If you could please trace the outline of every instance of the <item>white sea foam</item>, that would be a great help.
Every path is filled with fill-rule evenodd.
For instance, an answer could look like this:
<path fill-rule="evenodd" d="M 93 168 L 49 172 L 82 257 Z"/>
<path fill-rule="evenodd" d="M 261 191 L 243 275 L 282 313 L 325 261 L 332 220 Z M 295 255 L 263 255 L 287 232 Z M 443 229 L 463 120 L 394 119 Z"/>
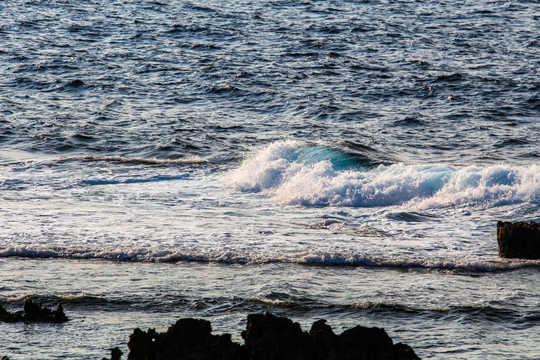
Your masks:
<path fill-rule="evenodd" d="M 288 178 L 301 169 L 301 165 L 287 160 L 302 143 L 290 140 L 288 141 L 274 143 L 259 152 L 252 157 L 245 160 L 241 167 L 237 169 L 234 173 L 224 179 L 225 181 L 236 188 L 242 191 L 250 191 L 257 192 L 276 187 Z"/>
<path fill-rule="evenodd" d="M 408 268 L 477 272 L 483 272 L 506 271 L 529 267 L 540 267 L 540 260 L 512 260 L 489 258 L 481 260 L 476 257 L 452 258 L 413 258 L 406 256 L 399 256 L 382 258 L 356 252 L 328 252 L 319 250 L 303 252 L 294 252 L 286 254 L 273 254 L 249 253 L 241 251 L 226 250 L 208 251 L 193 251 L 181 252 L 168 250 L 128 249 L 102 249 L 64 248 L 48 249 L 44 247 L 29 247 L 19 246 L 0 249 L 0 258 L 12 257 L 33 258 L 97 259 L 118 261 L 141 262 L 193 262 L 235 264 L 267 264 L 271 263 L 298 264 L 309 266 L 334 266 L 367 267 Z"/>
<path fill-rule="evenodd" d="M 511 165 L 478 166 L 416 165 L 404 164 L 380 165 L 375 168 L 360 168 L 353 170 L 339 170 L 328 160 L 308 163 L 293 154 L 300 148 L 308 145 L 292 141 L 285 141 L 272 144 L 249 158 L 236 170 L 227 176 L 226 182 L 237 190 L 248 192 L 265 192 L 279 203 L 296 204 L 307 206 L 335 206 L 374 207 L 400 205 L 413 209 L 423 209 L 465 205 L 482 206 L 498 206 L 526 202 L 540 202 L 540 165 L 519 166 Z"/>

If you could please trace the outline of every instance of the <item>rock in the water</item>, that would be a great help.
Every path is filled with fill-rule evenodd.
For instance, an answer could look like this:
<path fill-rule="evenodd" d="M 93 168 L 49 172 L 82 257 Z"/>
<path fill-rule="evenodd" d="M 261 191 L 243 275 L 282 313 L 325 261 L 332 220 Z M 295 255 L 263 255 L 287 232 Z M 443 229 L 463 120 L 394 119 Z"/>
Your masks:
<path fill-rule="evenodd" d="M 61 305 L 58 305 L 56 310 L 52 310 L 42 305 L 33 303 L 31 299 L 27 299 L 24 304 L 23 311 L 13 312 L 7 311 L 4 307 L 0 306 L 0 321 L 9 322 L 41 322 L 60 323 L 67 322 L 68 320 Z"/>
<path fill-rule="evenodd" d="M 111 356 L 110 360 L 116 360 L 121 360 L 121 357 L 123 353 L 118 347 L 114 347 L 116 348 L 111 349 Z M 104 360 L 108 360 L 110 359 L 104 358 L 101 359 Z"/>
<path fill-rule="evenodd" d="M 315 345 L 315 341 L 309 334 L 302 331 L 300 325 L 287 318 L 278 317 L 268 313 L 264 314 L 254 314 L 248 315 L 246 330 L 242 332 L 242 337 L 245 341 L 245 346 L 251 356 L 250 359 L 266 360 L 273 359 L 320 359 L 320 353 Z"/>
<path fill-rule="evenodd" d="M 241 333 L 245 341 L 244 345 L 233 343 L 229 334 L 219 335 L 212 335 L 210 322 L 204 320 L 190 319 L 180 319 L 164 333 L 158 333 L 151 329 L 146 332 L 136 329 L 131 336 L 128 344 L 129 350 L 128 360 L 157 359 L 166 360 L 170 359 L 239 360 L 369 360 L 418 360 L 419 358 L 409 346 L 400 343 L 395 344 L 383 329 L 357 326 L 337 336 L 323 319 L 314 323 L 309 333 L 303 332 L 299 324 L 287 318 L 281 318 L 268 313 L 248 315 L 247 329 Z"/>
<path fill-rule="evenodd" d="M 497 233 L 499 252 L 499 256 L 506 258 L 540 259 L 540 223 L 530 222 L 531 223 L 520 222 L 512 223 L 499 221 L 497 224 Z"/>
<path fill-rule="evenodd" d="M 146 332 L 136 329 L 130 337 L 128 344 L 130 351 L 128 356 L 128 360 L 165 359 L 202 359 L 206 360 L 235 359 L 245 359 L 245 350 L 238 344 L 232 342 L 230 334 L 218 335 L 211 335 L 211 326 L 208 321 L 188 318 L 178 320 L 175 324 L 170 327 L 166 333 L 158 333 L 151 329 Z"/>

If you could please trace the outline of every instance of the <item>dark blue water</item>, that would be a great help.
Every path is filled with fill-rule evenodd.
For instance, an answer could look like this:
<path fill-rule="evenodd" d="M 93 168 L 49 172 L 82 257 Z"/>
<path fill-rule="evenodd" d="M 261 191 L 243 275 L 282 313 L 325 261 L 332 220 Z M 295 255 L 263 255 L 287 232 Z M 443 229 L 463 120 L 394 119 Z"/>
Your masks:
<path fill-rule="evenodd" d="M 52 305 L 62 302 L 71 321 L 64 325 L 0 324 L 0 354 L 15 359 L 100 359 L 115 345 L 124 350 L 133 327 L 155 327 L 160 331 L 184 315 L 212 320 L 215 331 L 241 334 L 248 312 L 271 311 L 298 320 L 304 328 L 323 317 L 338 331 L 358 324 L 385 327 L 394 340 L 409 343 L 423 359 L 538 359 L 540 261 L 498 258 L 495 228 L 497 220 L 540 220 L 540 4 L 535 1 L 206 1 L 0 1 L 0 304 L 17 311 L 27 297 Z"/>
<path fill-rule="evenodd" d="M 42 153 L 90 153 L 144 157 L 175 158 L 197 155 L 218 162 L 241 159 L 243 149 L 285 138 L 301 140 L 348 141 L 370 146 L 380 152 L 404 162 L 439 161 L 458 163 L 509 161 L 528 164 L 537 160 L 540 105 L 539 8 L 535 1 L 426 2 L 374 1 L 339 1 L 207 2 L 200 4 L 184 1 L 127 2 L 19 1 L 0 4 L 1 70 L 2 147 Z"/>

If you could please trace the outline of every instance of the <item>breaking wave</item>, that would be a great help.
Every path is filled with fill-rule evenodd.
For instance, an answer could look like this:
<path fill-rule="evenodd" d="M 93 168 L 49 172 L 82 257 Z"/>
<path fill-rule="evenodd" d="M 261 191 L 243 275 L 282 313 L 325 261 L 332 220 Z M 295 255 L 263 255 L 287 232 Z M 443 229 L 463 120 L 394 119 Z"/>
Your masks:
<path fill-rule="evenodd" d="M 414 209 L 424 209 L 468 205 L 484 207 L 493 207 L 526 202 L 540 202 L 540 165 L 517 166 L 504 164 L 487 166 L 452 166 L 440 164 L 413 165 L 400 163 L 388 164 L 378 162 L 368 157 L 360 157 L 356 154 L 347 152 L 343 147 L 302 143 L 295 141 L 284 141 L 271 144 L 243 162 L 241 166 L 226 176 L 225 182 L 238 191 L 266 193 L 279 203 L 292 204 L 307 206 L 330 206 L 375 207 L 401 205 Z"/>

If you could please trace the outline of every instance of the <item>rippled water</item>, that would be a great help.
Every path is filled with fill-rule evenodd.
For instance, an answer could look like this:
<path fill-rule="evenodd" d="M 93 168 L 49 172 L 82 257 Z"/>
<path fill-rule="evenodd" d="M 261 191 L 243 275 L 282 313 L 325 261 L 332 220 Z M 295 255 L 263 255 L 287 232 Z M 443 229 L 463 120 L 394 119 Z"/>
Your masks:
<path fill-rule="evenodd" d="M 298 320 L 304 328 L 323 317 L 338 331 L 358 324 L 384 327 L 395 340 L 406 342 L 424 359 L 536 359 L 540 354 L 533 341 L 538 332 L 540 262 L 498 258 L 495 229 L 497 220 L 540 220 L 540 96 L 540 6 L 534 1 L 338 1 L 207 2 L 167 1 L 74 1 L 0 2 L 0 140 L 0 303 L 18 310 L 27 296 L 51 304 L 62 302 L 71 321 L 63 325 L 0 324 L 0 354 L 16 359 L 102 358 L 115 345 L 124 349 L 133 327 L 165 329 L 180 316 L 204 317 L 212 321 L 216 332 L 232 332 L 238 341 L 248 313 L 268 310 Z"/>
<path fill-rule="evenodd" d="M 538 6 L 535 2 L 397 2 L 377 1 L 355 2 L 207 2 L 203 5 L 180 1 L 131 3 L 123 1 L 74 3 L 63 1 L 30 1 L 2 4 L 2 114 L 4 147 L 51 153 L 77 152 L 167 158 L 175 158 L 195 154 L 214 160 L 238 159 L 245 148 L 285 138 L 332 141 L 352 139 L 405 162 L 443 161 L 457 163 L 496 161 L 529 162 L 537 159 L 539 97 Z"/>

